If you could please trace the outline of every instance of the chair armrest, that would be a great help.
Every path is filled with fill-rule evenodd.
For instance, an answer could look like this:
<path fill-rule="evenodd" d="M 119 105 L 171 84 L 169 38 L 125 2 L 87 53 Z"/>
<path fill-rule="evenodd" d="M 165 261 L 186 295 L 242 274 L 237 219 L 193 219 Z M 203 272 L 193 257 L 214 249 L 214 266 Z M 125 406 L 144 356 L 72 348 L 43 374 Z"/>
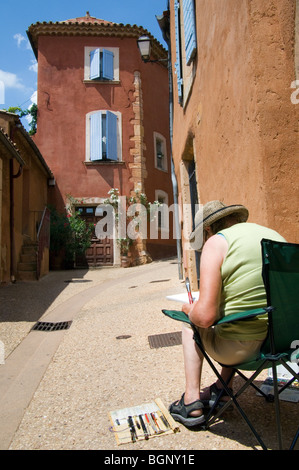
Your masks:
<path fill-rule="evenodd" d="M 218 325 L 235 321 L 239 321 L 244 320 L 255 317 L 255 316 L 267 314 L 269 310 L 269 308 L 260 308 L 258 309 L 249 310 L 247 311 L 228 315 L 215 322 L 214 325 Z"/>
<path fill-rule="evenodd" d="M 182 311 L 175 310 L 171 310 L 163 309 L 162 312 L 167 316 L 175 320 L 191 324 L 191 322 L 188 316 Z"/>
<path fill-rule="evenodd" d="M 261 308 L 247 311 L 234 314 L 228 315 L 215 322 L 214 325 L 217 325 L 230 322 L 244 320 L 255 317 L 255 316 L 264 314 L 268 313 L 269 309 L 268 307 L 266 308 Z M 162 309 L 162 312 L 167 316 L 175 320 L 191 324 L 189 317 L 183 311 Z"/>

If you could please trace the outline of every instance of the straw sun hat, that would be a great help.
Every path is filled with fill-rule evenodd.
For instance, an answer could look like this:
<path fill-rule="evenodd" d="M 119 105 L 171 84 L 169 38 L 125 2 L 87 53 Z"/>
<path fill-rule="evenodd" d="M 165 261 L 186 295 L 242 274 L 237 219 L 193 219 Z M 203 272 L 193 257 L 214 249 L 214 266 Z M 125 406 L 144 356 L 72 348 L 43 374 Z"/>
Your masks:
<path fill-rule="evenodd" d="M 198 238 L 202 233 L 203 229 L 212 224 L 218 220 L 231 214 L 238 214 L 240 222 L 246 222 L 248 218 L 249 213 L 246 207 L 242 205 L 232 205 L 226 206 L 221 202 L 217 200 L 208 202 L 204 205 L 202 211 L 200 210 L 196 213 L 195 218 L 195 227 L 189 238 L 191 242 L 195 239 L 202 239 Z"/>

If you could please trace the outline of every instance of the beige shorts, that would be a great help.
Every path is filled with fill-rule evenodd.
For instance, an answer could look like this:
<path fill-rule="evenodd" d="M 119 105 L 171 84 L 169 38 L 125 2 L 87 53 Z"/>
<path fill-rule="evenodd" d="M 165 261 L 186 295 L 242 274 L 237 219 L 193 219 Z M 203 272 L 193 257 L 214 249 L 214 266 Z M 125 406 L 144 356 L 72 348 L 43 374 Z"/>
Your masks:
<path fill-rule="evenodd" d="M 202 342 L 206 351 L 210 357 L 221 364 L 227 365 L 229 366 L 244 363 L 255 357 L 259 352 L 264 340 L 247 341 L 229 340 L 222 338 L 215 333 L 215 329 L 212 327 L 210 328 L 198 328 Z M 189 325 L 185 324 L 183 325 L 189 327 Z"/>

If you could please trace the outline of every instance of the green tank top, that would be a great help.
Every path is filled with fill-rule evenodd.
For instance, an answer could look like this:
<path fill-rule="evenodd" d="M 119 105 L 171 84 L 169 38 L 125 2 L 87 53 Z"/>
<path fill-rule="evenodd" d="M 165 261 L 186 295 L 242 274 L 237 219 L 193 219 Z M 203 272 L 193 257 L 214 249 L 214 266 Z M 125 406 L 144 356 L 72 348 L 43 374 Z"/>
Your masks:
<path fill-rule="evenodd" d="M 280 241 L 286 241 L 283 237 L 273 230 L 253 223 L 239 223 L 229 228 L 223 230 L 217 234 L 224 236 L 228 243 L 228 251 L 221 268 L 222 282 L 222 287 L 220 307 L 220 317 L 230 314 L 267 306 L 266 294 L 262 277 L 262 265 L 261 246 L 260 242 L 262 238 Z M 252 319 L 216 326 L 216 331 L 218 335 L 226 339 L 247 341 L 248 340 L 262 340 L 266 337 L 267 331 L 267 314 Z"/>

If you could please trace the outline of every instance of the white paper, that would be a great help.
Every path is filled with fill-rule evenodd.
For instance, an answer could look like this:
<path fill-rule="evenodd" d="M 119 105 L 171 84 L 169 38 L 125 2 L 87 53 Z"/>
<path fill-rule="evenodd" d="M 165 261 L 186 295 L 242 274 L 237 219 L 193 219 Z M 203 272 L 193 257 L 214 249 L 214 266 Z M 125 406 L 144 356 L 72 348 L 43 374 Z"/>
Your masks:
<path fill-rule="evenodd" d="M 189 303 L 188 293 L 186 292 L 187 293 L 176 294 L 167 296 L 166 298 L 169 300 L 176 301 L 182 303 Z M 193 300 L 194 301 L 198 300 L 199 296 L 199 292 L 192 292 L 192 296 Z"/>

